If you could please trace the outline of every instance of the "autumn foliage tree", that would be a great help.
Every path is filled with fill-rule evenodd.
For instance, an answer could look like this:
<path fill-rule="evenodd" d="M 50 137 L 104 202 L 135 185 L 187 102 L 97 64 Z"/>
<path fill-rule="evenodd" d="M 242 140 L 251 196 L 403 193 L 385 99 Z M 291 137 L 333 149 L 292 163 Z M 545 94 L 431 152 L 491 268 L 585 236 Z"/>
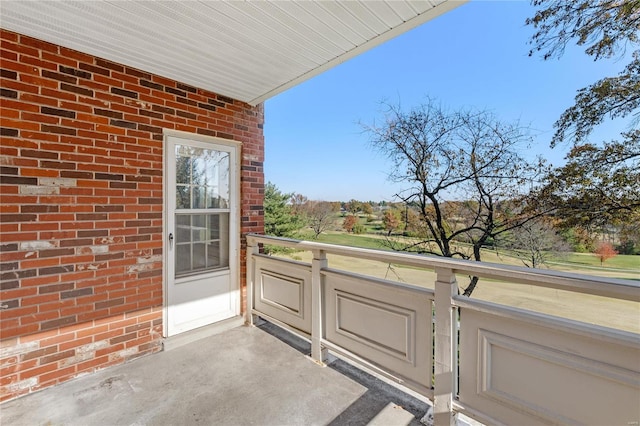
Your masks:
<path fill-rule="evenodd" d="M 349 233 L 353 232 L 354 228 L 354 227 L 358 222 L 358 220 L 356 216 L 352 215 L 349 215 L 345 217 L 345 218 L 342 226 L 345 231 Z"/>
<path fill-rule="evenodd" d="M 637 124 L 640 119 L 640 0 L 532 0 L 533 6 L 537 8 L 536 14 L 525 22 L 536 30 L 531 39 L 532 48 L 529 55 L 540 54 L 545 59 L 560 58 L 568 45 L 573 43 L 585 49 L 585 53 L 596 61 L 608 59 L 622 60 L 629 52 L 631 60 L 618 75 L 603 78 L 584 88 L 578 90 L 574 104 L 565 110 L 554 124 L 555 132 L 551 140 L 551 146 L 562 143 L 573 145 L 565 165 L 548 174 L 548 184 L 539 197 L 557 208 L 556 217 L 564 219 L 564 227 L 586 227 L 612 224 L 619 226 L 637 221 L 640 214 L 640 131 Z M 608 119 L 620 119 L 631 118 L 629 129 L 621 133 L 619 139 L 596 144 L 590 138 L 593 129 Z"/>
<path fill-rule="evenodd" d="M 354 199 L 351 199 L 346 205 L 345 207 L 347 211 L 354 215 L 356 215 L 361 212 L 362 208 L 362 202 L 359 201 Z"/>
<path fill-rule="evenodd" d="M 390 234 L 401 226 L 401 221 L 400 212 L 397 210 L 385 210 L 382 221 L 385 229 L 387 231 L 387 235 L 392 235 Z"/>
<path fill-rule="evenodd" d="M 612 244 L 608 242 L 602 242 L 598 244 L 595 250 L 595 254 L 599 259 L 602 266 L 605 261 L 616 256 L 618 253 L 614 248 Z"/>
<path fill-rule="evenodd" d="M 538 9 L 534 16 L 526 20 L 526 24 L 530 25 L 536 30 L 531 39 L 533 47 L 529 54 L 541 54 L 544 60 L 562 57 L 567 45 L 573 43 L 585 48 L 585 53 L 595 60 L 620 57 L 632 49 L 632 60 L 618 76 L 604 78 L 585 88 L 579 90 L 574 104 L 564 112 L 555 124 L 556 131 L 552 139 L 552 144 L 568 141 L 578 144 L 586 141 L 593 128 L 603 122 L 605 118 L 622 118 L 634 114 L 640 106 L 640 86 L 639 82 L 640 54 L 640 0 L 532 0 L 532 5 Z M 631 134 L 624 138 L 632 139 L 638 136 Z"/>

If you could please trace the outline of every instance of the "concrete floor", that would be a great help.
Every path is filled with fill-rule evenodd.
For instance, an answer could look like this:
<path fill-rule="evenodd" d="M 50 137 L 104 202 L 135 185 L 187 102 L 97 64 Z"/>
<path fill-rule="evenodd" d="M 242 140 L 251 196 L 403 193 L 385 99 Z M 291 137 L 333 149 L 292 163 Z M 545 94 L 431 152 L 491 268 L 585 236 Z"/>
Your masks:
<path fill-rule="evenodd" d="M 260 327 L 240 327 L 160 353 L 137 359 L 129 363 L 109 368 L 0 405 L 0 424 L 8 425 L 234 425 L 419 425 L 419 420 L 428 408 L 426 404 L 339 360 L 335 360 L 327 367 L 320 367 L 302 354 L 308 351 L 308 344 L 266 322 Z"/>

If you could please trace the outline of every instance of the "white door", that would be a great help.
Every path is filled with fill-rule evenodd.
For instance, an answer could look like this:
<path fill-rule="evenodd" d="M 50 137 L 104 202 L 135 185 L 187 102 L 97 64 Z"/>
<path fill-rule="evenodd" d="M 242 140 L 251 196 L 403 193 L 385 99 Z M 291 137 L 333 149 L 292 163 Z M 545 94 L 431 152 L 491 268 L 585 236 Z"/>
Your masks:
<path fill-rule="evenodd" d="M 237 220 L 239 196 L 238 179 L 238 145 L 224 145 L 223 141 L 198 136 L 168 135 L 166 139 L 166 229 L 165 233 L 166 261 L 165 334 L 169 336 L 207 325 L 239 314 L 239 293 L 238 248 L 239 233 Z"/>

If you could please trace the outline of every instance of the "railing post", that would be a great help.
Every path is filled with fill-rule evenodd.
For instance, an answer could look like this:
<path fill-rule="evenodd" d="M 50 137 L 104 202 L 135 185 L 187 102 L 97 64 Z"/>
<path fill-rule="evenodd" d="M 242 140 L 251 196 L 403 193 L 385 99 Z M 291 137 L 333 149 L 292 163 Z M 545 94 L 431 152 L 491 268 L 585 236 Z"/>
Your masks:
<path fill-rule="evenodd" d="M 327 357 L 327 349 L 322 347 L 321 342 L 323 335 L 323 312 L 322 281 L 321 270 L 327 267 L 328 263 L 325 251 L 321 250 L 313 250 L 311 286 L 311 312 L 312 318 L 311 341 L 311 358 L 320 364 L 324 364 Z"/>
<path fill-rule="evenodd" d="M 435 363 L 434 368 L 435 372 L 434 389 L 434 425 L 455 425 L 455 419 L 453 409 L 453 401 L 455 393 L 457 369 L 456 355 L 457 347 L 457 323 L 456 312 L 452 305 L 454 295 L 457 295 L 457 283 L 453 269 L 436 268 L 437 279 L 435 285 Z"/>
<path fill-rule="evenodd" d="M 257 316 L 253 315 L 253 305 L 255 273 L 255 268 L 254 255 L 259 253 L 259 245 L 249 238 L 247 238 L 246 259 L 246 316 L 245 323 L 251 327 L 257 320 Z"/>

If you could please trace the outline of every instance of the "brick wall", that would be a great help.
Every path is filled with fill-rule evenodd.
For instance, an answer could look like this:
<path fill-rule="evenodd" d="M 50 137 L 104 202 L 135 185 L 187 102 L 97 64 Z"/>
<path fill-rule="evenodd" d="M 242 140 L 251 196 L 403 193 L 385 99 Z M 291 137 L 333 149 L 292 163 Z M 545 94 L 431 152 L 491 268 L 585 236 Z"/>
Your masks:
<path fill-rule="evenodd" d="M 162 288 L 163 128 L 242 141 L 241 232 L 263 232 L 263 106 L 254 107 L 207 91 L 18 34 L 1 31 L 1 82 L 0 249 L 2 317 L 0 360 L 2 401 L 67 380 L 77 375 L 160 350 L 162 326 Z M 244 278 L 245 252 L 243 242 L 241 258 Z"/>

